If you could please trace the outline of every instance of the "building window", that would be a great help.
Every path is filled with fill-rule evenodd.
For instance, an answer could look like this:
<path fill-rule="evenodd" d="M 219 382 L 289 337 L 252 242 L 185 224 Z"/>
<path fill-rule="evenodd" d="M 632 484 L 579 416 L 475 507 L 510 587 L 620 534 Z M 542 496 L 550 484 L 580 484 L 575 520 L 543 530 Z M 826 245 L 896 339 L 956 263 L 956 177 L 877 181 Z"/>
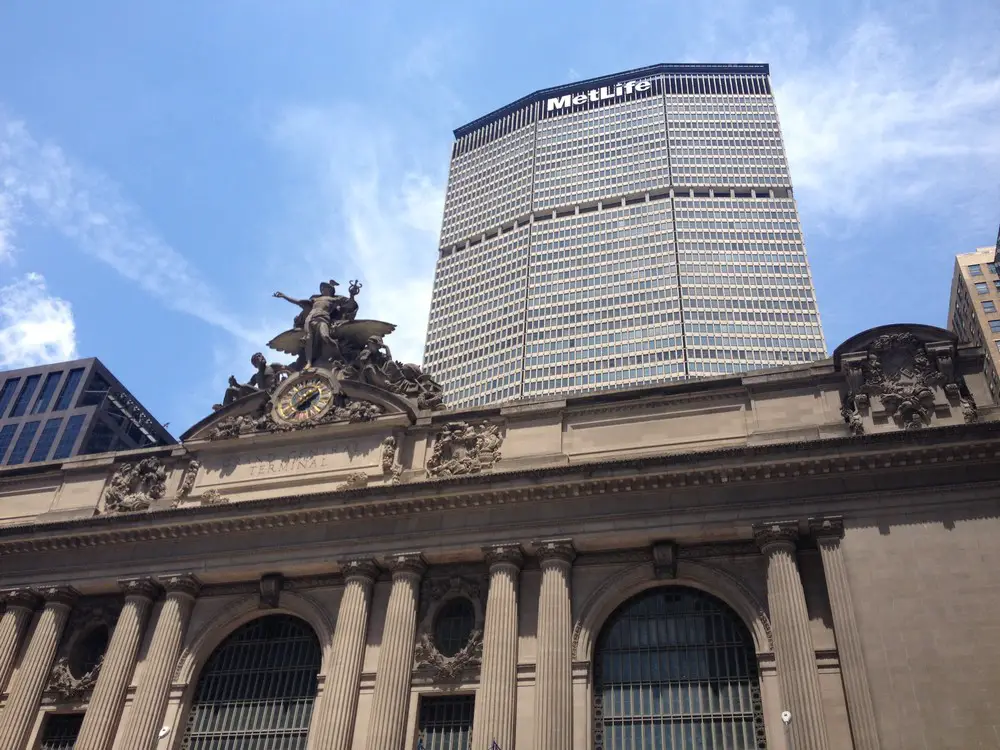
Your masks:
<path fill-rule="evenodd" d="M 2 465 L 3 461 L 17 428 L 17 424 L 10 424 L 0 428 L 0 465 Z"/>
<path fill-rule="evenodd" d="M 419 742 L 425 750 L 470 750 L 475 697 L 470 695 L 458 696 L 424 696 L 420 700 L 419 728 Z"/>
<path fill-rule="evenodd" d="M 110 384 L 100 373 L 95 373 L 91 379 L 80 400 L 79 406 L 93 406 L 100 405 L 110 390 Z"/>
<path fill-rule="evenodd" d="M 612 615 L 598 638 L 594 661 L 595 689 L 595 750 L 621 750 L 698 747 L 709 750 L 728 748 L 751 750 L 766 746 L 756 656 L 751 635 L 739 617 L 726 604 L 699 590 L 670 586 L 645 592 L 627 601 Z"/>
<path fill-rule="evenodd" d="M 72 406 L 73 398 L 78 387 L 83 373 L 83 368 L 75 368 L 70 370 L 53 410 L 56 411 L 64 410 Z"/>
<path fill-rule="evenodd" d="M 31 414 L 37 414 L 46 411 L 53 397 L 62 373 L 60 371 L 47 374 L 41 390 L 31 410 Z"/>
<path fill-rule="evenodd" d="M 977 264 L 973 264 L 968 266 L 970 276 L 982 276 L 983 274 L 981 265 Z"/>
<path fill-rule="evenodd" d="M 40 424 L 37 420 L 33 422 L 27 422 L 23 424 L 20 433 L 8 460 L 8 465 L 14 465 L 23 463 Z"/>
<path fill-rule="evenodd" d="M 286 615 L 270 615 L 253 620 L 234 631 L 216 650 L 208 660 L 198 682 L 183 739 L 182 750 L 223 750 L 227 748 L 280 748 L 284 750 L 306 750 L 309 725 L 317 690 L 317 675 L 320 670 L 322 654 L 318 640 L 309 625 L 298 618 Z"/>
<path fill-rule="evenodd" d="M 990 300 L 984 300 L 982 304 L 984 312 L 991 313 L 996 312 L 996 307 L 994 302 Z"/>
<path fill-rule="evenodd" d="M 996 333 L 1000 333 L 1000 320 L 990 320 L 989 325 L 991 332 Z"/>
<path fill-rule="evenodd" d="M 981 295 L 988 293 L 988 286 L 986 282 L 975 282 L 976 293 Z"/>
<path fill-rule="evenodd" d="M 446 657 L 454 656 L 467 645 L 475 624 L 475 613 L 471 602 L 463 597 L 457 597 L 446 602 L 437 616 L 434 627 L 434 643 L 439 652 Z"/>
<path fill-rule="evenodd" d="M 37 387 L 41 377 L 40 375 L 32 375 L 27 377 L 11 411 L 10 417 L 17 417 L 25 414 L 29 403 Z"/>
<path fill-rule="evenodd" d="M 84 714 L 80 713 L 66 714 L 59 714 L 49 713 L 46 719 L 39 746 L 39 750 L 73 750 L 81 728 Z"/>
<path fill-rule="evenodd" d="M 62 459 L 67 458 L 71 455 L 85 418 L 85 415 L 75 415 L 68 419 L 62 435 L 58 443 L 52 459 Z"/>
<path fill-rule="evenodd" d="M 1000 275 L 998 271 L 997 263 L 991 262 L 986 264 L 989 271 L 992 275 Z"/>
<path fill-rule="evenodd" d="M 47 458 L 57 433 L 62 420 L 61 418 L 48 419 L 43 428 L 30 458 L 30 462 L 45 461 Z"/>
<path fill-rule="evenodd" d="M 0 418 L 3 418 L 6 409 L 11 400 L 19 382 L 20 382 L 20 378 L 11 378 L 5 381 L 0 391 Z"/>

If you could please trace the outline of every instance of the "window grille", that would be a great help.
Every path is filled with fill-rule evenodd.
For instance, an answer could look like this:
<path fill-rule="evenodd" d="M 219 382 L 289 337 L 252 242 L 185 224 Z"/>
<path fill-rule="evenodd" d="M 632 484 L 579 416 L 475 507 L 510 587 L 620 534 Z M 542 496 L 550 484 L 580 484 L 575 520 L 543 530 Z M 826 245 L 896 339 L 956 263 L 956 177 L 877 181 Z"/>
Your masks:
<path fill-rule="evenodd" d="M 251 621 L 232 633 L 210 657 L 199 679 L 182 746 L 186 750 L 305 750 L 310 720 L 317 689 L 317 675 L 321 666 L 321 650 L 315 634 L 305 622 L 287 615 L 270 615 Z"/>
<path fill-rule="evenodd" d="M 73 750 L 83 721 L 83 713 L 73 714 L 51 714 L 47 717 L 38 750 Z"/>
<path fill-rule="evenodd" d="M 474 707 L 474 695 L 462 695 L 460 696 L 430 696 L 422 697 L 420 702 L 419 731 L 423 750 L 470 750 Z"/>
<path fill-rule="evenodd" d="M 678 748 L 749 750 L 766 748 L 756 657 L 751 637 L 743 623 L 725 604 L 702 592 L 677 586 L 648 591 L 626 602 L 610 619 L 599 636 L 594 662 L 595 676 L 594 706 L 595 750 L 671 750 Z"/>

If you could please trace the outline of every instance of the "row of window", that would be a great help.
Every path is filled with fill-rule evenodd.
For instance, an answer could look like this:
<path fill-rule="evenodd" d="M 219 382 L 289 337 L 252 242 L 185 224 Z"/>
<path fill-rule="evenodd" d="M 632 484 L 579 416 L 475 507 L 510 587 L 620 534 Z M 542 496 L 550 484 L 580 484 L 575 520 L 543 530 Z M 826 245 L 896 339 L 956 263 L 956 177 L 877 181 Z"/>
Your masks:
<path fill-rule="evenodd" d="M 84 422 L 86 415 L 74 415 L 65 420 L 65 426 L 53 452 L 52 448 L 64 419 L 60 417 L 46 420 L 43 427 L 41 421 L 30 421 L 19 424 L 7 424 L 0 428 L 0 465 L 17 465 L 26 462 L 37 462 L 67 458 L 71 455 Z M 41 432 L 36 443 L 35 438 L 40 428 Z M 34 449 L 28 454 L 34 441 Z"/>
<path fill-rule="evenodd" d="M 48 372 L 43 380 L 41 374 L 27 376 L 22 383 L 22 377 L 9 377 L 0 388 L 0 419 L 7 417 L 20 417 L 26 414 L 41 414 L 50 411 L 62 411 L 73 407 L 73 400 L 83 374 L 83 367 L 70 370 L 54 403 L 53 398 L 56 393 L 63 375 L 63 371 Z M 6 413 L 9 405 L 10 411 Z"/>
<path fill-rule="evenodd" d="M 970 276 L 983 276 L 982 264 L 973 264 L 967 266 Z M 992 275 L 1000 275 L 1000 271 L 998 271 L 997 264 L 991 262 L 986 264 L 989 270 Z"/>

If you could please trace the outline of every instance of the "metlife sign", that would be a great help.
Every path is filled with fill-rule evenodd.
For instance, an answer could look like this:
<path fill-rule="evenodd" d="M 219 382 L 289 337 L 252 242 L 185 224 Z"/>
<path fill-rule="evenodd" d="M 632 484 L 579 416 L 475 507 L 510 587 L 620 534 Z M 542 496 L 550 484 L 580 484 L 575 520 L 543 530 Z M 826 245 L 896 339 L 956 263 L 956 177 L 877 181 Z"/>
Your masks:
<path fill-rule="evenodd" d="M 639 94 L 650 90 L 654 84 L 650 79 L 643 80 L 632 80 L 589 90 L 555 97 L 551 97 L 546 100 L 545 113 L 549 115 L 556 115 L 568 111 L 572 111 L 580 105 L 605 103 L 635 94 Z"/>

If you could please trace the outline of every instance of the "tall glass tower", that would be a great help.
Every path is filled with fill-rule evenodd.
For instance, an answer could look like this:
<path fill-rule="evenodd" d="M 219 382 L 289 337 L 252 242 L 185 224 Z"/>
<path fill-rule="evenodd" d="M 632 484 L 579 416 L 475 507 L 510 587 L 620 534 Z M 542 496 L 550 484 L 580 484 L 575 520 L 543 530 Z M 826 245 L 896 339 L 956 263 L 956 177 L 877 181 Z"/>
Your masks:
<path fill-rule="evenodd" d="M 548 394 L 582 392 L 739 372 L 822 359 L 826 350 L 766 65 L 658 65 L 532 93 L 455 131 L 425 352 L 425 368 L 441 382 L 450 406 L 480 405 Z"/>

